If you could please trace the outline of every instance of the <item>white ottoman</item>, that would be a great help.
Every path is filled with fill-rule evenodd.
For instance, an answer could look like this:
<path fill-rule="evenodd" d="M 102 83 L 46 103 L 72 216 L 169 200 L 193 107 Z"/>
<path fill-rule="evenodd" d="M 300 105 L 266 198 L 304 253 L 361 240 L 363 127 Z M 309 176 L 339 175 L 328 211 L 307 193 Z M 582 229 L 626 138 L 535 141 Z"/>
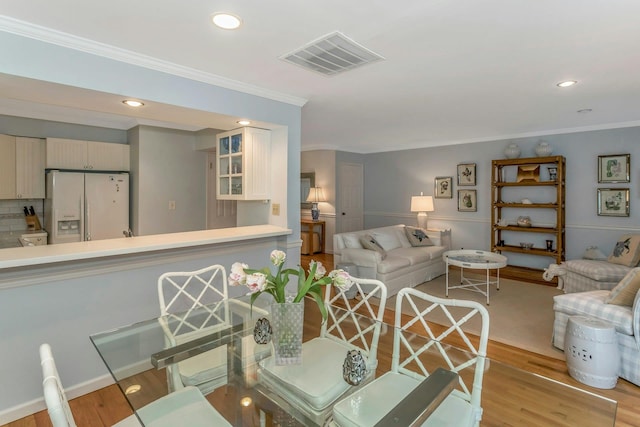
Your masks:
<path fill-rule="evenodd" d="M 604 389 L 610 389 L 616 386 L 620 364 L 620 359 L 617 340 L 614 326 L 606 321 L 585 316 L 571 316 L 568 321 L 565 336 L 564 347 L 569 374 L 575 379 L 587 385 Z"/>

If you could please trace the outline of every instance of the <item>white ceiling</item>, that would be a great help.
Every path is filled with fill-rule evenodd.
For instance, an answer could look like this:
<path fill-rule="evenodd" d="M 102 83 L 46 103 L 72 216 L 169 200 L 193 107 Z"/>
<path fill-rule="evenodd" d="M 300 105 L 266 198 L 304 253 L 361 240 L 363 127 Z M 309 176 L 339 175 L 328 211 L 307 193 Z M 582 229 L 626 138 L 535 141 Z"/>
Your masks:
<path fill-rule="evenodd" d="M 140 57 L 177 65 L 262 95 L 304 106 L 302 110 L 302 145 L 303 149 L 328 148 L 359 152 L 371 152 L 618 127 L 640 125 L 640 24 L 640 2 L 633 0 L 407 0 L 403 2 L 351 0 L 296 1 L 276 0 L 190 0 L 182 2 L 163 0 L 113 0 L 100 2 L 81 0 L 2 0 L 5 23 L 12 19 L 47 28 L 40 35 L 61 36 L 49 30 L 66 33 L 66 41 L 82 38 L 95 41 L 115 55 L 128 50 Z M 196 130 L 204 127 L 233 128 L 235 118 L 221 117 L 214 127 L 208 114 L 151 104 L 138 111 L 145 116 L 133 118 L 128 110 L 103 107 L 97 100 L 111 96 L 65 87 L 38 87 L 36 92 L 7 75 L 0 77 L 0 113 L 21 111 L 20 115 L 47 118 L 126 129 L 141 123 Z M 386 59 L 330 78 L 281 61 L 279 57 L 333 31 L 339 31 Z M 243 26 L 237 31 L 220 30 L 210 24 L 209 15 L 222 9 L 242 16 Z M 577 79 L 578 85 L 563 89 L 556 87 L 557 81 Z M 62 100 L 80 102 L 77 106 L 61 105 Z M 592 109 L 591 113 L 577 113 L 582 109 Z"/>

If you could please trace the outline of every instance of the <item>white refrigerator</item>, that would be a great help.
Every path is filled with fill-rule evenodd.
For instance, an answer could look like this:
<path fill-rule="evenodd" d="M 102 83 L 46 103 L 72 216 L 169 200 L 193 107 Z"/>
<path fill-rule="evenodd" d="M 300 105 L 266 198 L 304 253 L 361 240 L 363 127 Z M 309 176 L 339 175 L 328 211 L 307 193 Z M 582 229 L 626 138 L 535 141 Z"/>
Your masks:
<path fill-rule="evenodd" d="M 48 232 L 48 243 L 53 244 L 124 237 L 129 229 L 129 173 L 91 173 L 63 172 L 55 170 L 47 173 L 46 182 L 46 196 L 44 210 L 45 228 Z"/>

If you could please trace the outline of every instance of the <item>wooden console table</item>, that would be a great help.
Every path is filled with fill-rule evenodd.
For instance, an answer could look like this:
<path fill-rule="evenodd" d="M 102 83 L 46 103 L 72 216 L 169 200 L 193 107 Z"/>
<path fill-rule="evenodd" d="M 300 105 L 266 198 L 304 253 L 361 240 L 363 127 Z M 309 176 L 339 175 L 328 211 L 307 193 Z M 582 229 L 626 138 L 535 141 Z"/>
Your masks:
<path fill-rule="evenodd" d="M 326 222 L 322 220 L 315 221 L 308 219 L 301 219 L 301 227 L 306 226 L 306 230 L 308 237 L 308 243 L 309 253 L 311 254 L 315 253 L 313 250 L 313 236 L 316 226 L 320 226 L 321 230 L 320 239 L 320 252 L 323 253 L 325 252 L 325 244 L 326 226 Z"/>

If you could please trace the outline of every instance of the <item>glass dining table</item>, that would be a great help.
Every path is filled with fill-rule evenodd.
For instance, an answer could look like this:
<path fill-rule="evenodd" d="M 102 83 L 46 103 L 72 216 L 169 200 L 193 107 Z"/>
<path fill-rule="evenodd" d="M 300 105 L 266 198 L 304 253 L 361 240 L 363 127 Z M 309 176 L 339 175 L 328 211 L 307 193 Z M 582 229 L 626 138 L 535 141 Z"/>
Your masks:
<path fill-rule="evenodd" d="M 291 400 L 280 396 L 260 381 L 261 361 L 271 354 L 271 344 L 256 344 L 253 337 L 256 320 L 269 317 L 268 298 L 258 298 L 252 306 L 247 296 L 218 302 L 202 310 L 196 310 L 176 316 L 156 318 L 91 335 L 90 339 L 142 425 L 146 425 L 142 407 L 169 393 L 167 370 L 178 363 L 214 349 L 226 348 L 227 383 L 206 395 L 207 401 L 234 426 L 309 426 L 314 424 Z M 483 416 L 480 426 L 527 425 L 614 427 L 617 402 L 487 358 L 482 391 Z M 381 323 L 375 378 L 380 376 L 391 369 L 394 334 L 394 325 Z M 168 344 L 164 326 L 169 322 L 189 322 L 204 332 L 174 346 Z M 303 342 L 318 336 L 321 324 L 320 313 L 314 301 L 308 298 L 305 302 Z M 450 347 L 451 358 L 459 360 L 470 359 L 474 356 L 450 343 L 442 343 Z M 355 314 L 353 318 L 354 328 L 365 328 L 375 322 L 371 317 Z M 418 348 L 430 339 L 417 331 L 408 341 Z M 421 357 L 427 360 L 436 355 L 426 352 Z M 418 403 L 418 413 L 430 402 Z M 437 367 L 448 367 L 440 360 Z"/>

